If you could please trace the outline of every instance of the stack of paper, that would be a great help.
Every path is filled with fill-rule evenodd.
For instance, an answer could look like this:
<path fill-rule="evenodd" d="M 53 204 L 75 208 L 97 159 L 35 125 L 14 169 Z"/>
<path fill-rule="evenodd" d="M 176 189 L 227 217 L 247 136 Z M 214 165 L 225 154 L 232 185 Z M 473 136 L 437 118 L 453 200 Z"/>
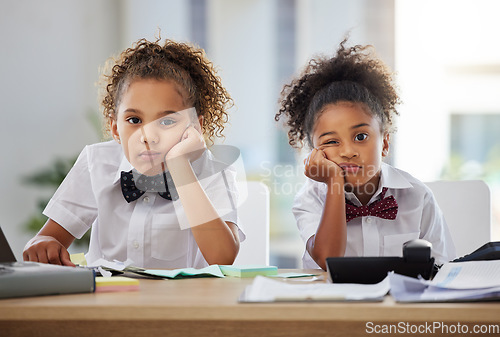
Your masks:
<path fill-rule="evenodd" d="M 443 265 L 432 281 L 420 280 L 396 274 L 390 274 L 390 292 L 397 302 L 426 302 L 459 301 L 471 301 L 496 299 L 500 299 L 500 260 L 494 260 L 490 261 L 475 261 L 450 263 Z"/>
<path fill-rule="evenodd" d="M 389 292 L 389 282 L 388 278 L 377 284 L 339 284 L 325 283 L 303 284 L 291 284 L 261 276 L 257 276 L 251 285 L 246 288 L 244 292 L 240 297 L 240 302 L 265 302 L 288 301 L 382 301 L 384 296 Z"/>
<path fill-rule="evenodd" d="M 131 291 L 135 291 L 139 290 L 139 280 L 125 277 L 118 276 L 110 277 L 104 277 L 96 277 L 96 292 L 112 292 Z"/>
<path fill-rule="evenodd" d="M 246 278 L 244 277 L 254 277 L 258 275 L 266 276 L 277 275 L 278 273 L 278 268 L 274 266 L 256 265 L 219 265 L 220 269 L 224 275 L 229 276 Z"/>

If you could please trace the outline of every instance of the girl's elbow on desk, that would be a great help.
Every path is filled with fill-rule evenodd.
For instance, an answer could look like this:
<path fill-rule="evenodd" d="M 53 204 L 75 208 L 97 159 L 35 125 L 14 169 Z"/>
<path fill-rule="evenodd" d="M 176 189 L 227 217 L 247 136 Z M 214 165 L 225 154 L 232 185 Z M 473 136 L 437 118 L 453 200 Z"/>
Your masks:
<path fill-rule="evenodd" d="M 311 237 L 308 242 L 307 247 L 308 252 L 316 263 L 324 270 L 326 270 L 326 258 L 331 257 L 343 257 L 345 254 L 345 249 L 339 249 L 335 251 L 332 251 L 331 246 L 325 247 L 319 247 L 314 245 L 314 237 Z"/>
<path fill-rule="evenodd" d="M 237 226 L 230 222 L 226 222 L 226 225 L 230 228 L 230 233 L 225 233 L 226 235 L 211 238 L 207 241 L 203 240 L 205 242 L 199 242 L 199 245 L 202 244 L 204 248 L 202 252 L 206 260 L 209 265 L 215 264 L 224 265 L 229 265 L 233 264 L 239 252 L 240 244 Z"/>
<path fill-rule="evenodd" d="M 209 265 L 217 264 L 218 265 L 232 265 L 234 262 L 237 256 L 239 249 L 239 244 L 234 250 L 230 252 L 224 251 L 219 252 L 210 254 L 207 254 L 206 260 Z"/>

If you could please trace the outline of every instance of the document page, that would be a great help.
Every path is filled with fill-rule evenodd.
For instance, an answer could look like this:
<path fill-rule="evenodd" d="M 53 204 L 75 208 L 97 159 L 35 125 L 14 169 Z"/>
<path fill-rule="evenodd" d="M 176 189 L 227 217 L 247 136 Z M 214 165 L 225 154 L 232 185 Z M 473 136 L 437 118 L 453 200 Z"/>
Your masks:
<path fill-rule="evenodd" d="M 442 288 L 453 289 L 471 289 L 495 287 L 500 286 L 500 260 L 490 260 L 488 261 L 478 261 L 456 262 L 444 264 L 429 285 Z"/>
<path fill-rule="evenodd" d="M 389 292 L 389 282 L 388 278 L 377 284 L 348 284 L 322 283 L 300 284 L 292 284 L 277 280 L 261 276 L 257 276 L 251 285 L 247 287 L 245 291 L 240 297 L 240 302 L 266 302 L 289 301 L 382 301 L 383 297 Z"/>
<path fill-rule="evenodd" d="M 389 273 L 390 285 L 390 292 L 397 302 L 429 302 L 462 301 L 497 300 L 500 298 L 500 261 L 496 260 L 490 260 L 488 261 L 473 261 L 448 263 L 443 265 L 432 281 L 417 279 L 393 273 Z"/>

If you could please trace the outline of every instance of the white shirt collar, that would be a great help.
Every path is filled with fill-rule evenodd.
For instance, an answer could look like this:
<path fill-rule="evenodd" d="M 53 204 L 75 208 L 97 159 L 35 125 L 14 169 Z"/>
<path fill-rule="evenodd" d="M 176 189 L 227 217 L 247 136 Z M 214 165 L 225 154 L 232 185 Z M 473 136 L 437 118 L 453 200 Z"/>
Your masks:
<path fill-rule="evenodd" d="M 377 190 L 372 197 L 369 203 L 375 202 L 381 193 L 383 188 L 386 187 L 390 190 L 391 189 L 400 189 L 413 188 L 413 186 L 397 169 L 386 163 L 382 162 L 381 167 L 380 181 Z M 346 198 L 360 207 L 361 204 L 353 192 L 345 192 Z M 386 196 L 392 195 L 389 190 Z"/>
<path fill-rule="evenodd" d="M 392 166 L 382 162 L 381 169 L 381 177 L 379 185 L 380 191 L 384 187 L 391 189 L 400 189 L 413 188 L 413 185 L 409 182 L 407 178 L 402 175 L 397 169 Z"/>
<path fill-rule="evenodd" d="M 113 184 L 115 184 L 119 182 L 121 178 L 121 172 L 123 171 L 127 172 L 133 169 L 133 167 L 128 161 L 124 154 L 122 155 L 122 159 L 117 169 L 114 180 L 113 179 Z"/>

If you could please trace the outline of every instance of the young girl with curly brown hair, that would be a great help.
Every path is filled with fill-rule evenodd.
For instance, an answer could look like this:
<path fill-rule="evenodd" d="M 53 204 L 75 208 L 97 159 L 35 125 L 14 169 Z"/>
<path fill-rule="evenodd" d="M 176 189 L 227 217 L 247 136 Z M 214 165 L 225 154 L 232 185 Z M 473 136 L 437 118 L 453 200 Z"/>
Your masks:
<path fill-rule="evenodd" d="M 424 239 L 432 243 L 432 253 L 437 263 L 441 264 L 455 257 L 454 246 L 444 218 L 429 188 L 409 174 L 381 161 L 389 154 L 390 134 L 394 131 L 393 122 L 399 100 L 393 82 L 392 74 L 382 61 L 373 56 L 371 46 L 356 46 L 348 48 L 344 39 L 334 57 L 312 59 L 302 74 L 283 89 L 280 109 L 274 119 L 286 118 L 290 145 L 301 148 L 305 140 L 311 151 L 304 161 L 306 182 L 295 198 L 293 210 L 300 233 L 305 243 L 303 268 L 326 268 L 326 258 L 344 256 L 402 256 L 402 244 L 413 239 Z"/>
<path fill-rule="evenodd" d="M 203 267 L 209 264 L 232 264 L 238 252 L 240 239 L 244 239 L 244 235 L 238 227 L 236 212 L 237 198 L 235 172 L 232 167 L 221 165 L 207 149 L 205 140 L 211 142 L 221 135 L 228 118 L 227 110 L 232 101 L 202 49 L 169 40 L 152 42 L 142 39 L 108 63 L 103 75 L 104 80 L 102 106 L 107 128 L 114 140 L 85 147 L 71 170 L 43 212 L 49 219 L 41 230 L 27 245 L 23 254 L 25 260 L 66 265 L 72 265 L 67 249 L 73 241 L 92 228 L 87 262 L 92 264 L 99 259 L 125 261 L 139 267 L 164 269 L 187 267 Z"/>

